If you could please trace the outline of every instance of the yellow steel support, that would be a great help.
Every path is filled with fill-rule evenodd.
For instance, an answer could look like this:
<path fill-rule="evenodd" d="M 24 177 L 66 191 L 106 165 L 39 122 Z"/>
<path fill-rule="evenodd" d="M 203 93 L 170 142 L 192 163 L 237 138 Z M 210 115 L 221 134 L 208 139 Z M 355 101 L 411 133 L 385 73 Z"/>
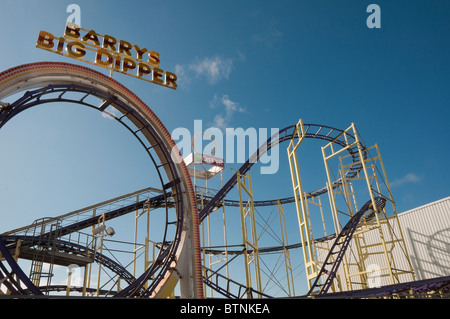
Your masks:
<path fill-rule="evenodd" d="M 212 265 L 212 259 L 211 254 L 206 254 L 206 248 L 211 246 L 211 228 L 210 215 L 208 215 L 205 221 L 202 222 L 202 241 L 203 245 L 202 256 L 202 262 L 206 267 L 210 269 Z M 199 188 L 201 191 L 196 193 L 200 193 L 200 204 L 202 210 L 204 207 L 204 196 L 205 196 L 203 188 Z M 213 298 L 213 290 L 211 287 L 208 289 L 207 285 L 204 282 L 204 293 L 207 294 L 209 290 L 210 295 L 209 297 Z M 207 270 L 203 269 L 204 276 L 208 275 L 207 274 Z M 204 230 L 206 226 L 206 231 Z M 207 240 L 205 237 L 206 234 Z M 195 172 L 195 165 L 194 170 Z M 208 264 L 207 262 L 208 259 Z"/>
<path fill-rule="evenodd" d="M 71 287 L 72 278 L 73 270 L 74 267 L 70 267 L 72 266 L 71 264 L 68 268 L 68 274 L 67 283 L 66 292 L 66 296 L 68 296 L 70 295 Z"/>
<path fill-rule="evenodd" d="M 317 268 L 318 269 L 322 268 L 323 262 L 320 260 L 323 260 L 323 256 L 322 258 L 319 257 L 325 255 L 330 251 L 331 246 L 328 240 L 320 241 L 314 239 L 312 243 L 313 249 L 313 253 L 315 260 Z M 326 225 L 321 199 L 319 196 L 313 196 L 308 199 L 306 199 L 305 203 L 308 218 L 310 218 L 310 204 L 318 208 L 320 212 L 321 219 L 323 230 L 323 234 L 325 238 L 328 235 Z M 331 289 L 334 293 L 336 290 L 334 283 L 332 283 Z M 311 238 L 314 238 L 312 231 L 312 224 L 311 227 Z M 334 257 L 332 256 L 330 261 L 334 261 Z M 306 198 L 306 193 L 304 197 Z M 336 276 L 339 278 L 339 275 Z"/>
<path fill-rule="evenodd" d="M 216 264 L 224 263 L 225 273 L 224 275 L 228 280 L 229 276 L 228 249 L 228 243 L 226 221 L 226 211 L 224 202 L 223 200 L 222 208 L 223 238 L 224 242 L 223 246 L 224 250 L 222 259 L 219 254 L 215 254 L 207 253 L 206 251 L 208 247 L 212 247 L 212 238 L 216 238 L 217 234 L 217 230 L 211 231 L 211 225 L 216 224 L 211 221 L 210 213 L 201 224 L 202 240 L 202 263 L 206 268 L 202 270 L 205 277 L 209 274 L 207 269 L 212 269 Z M 199 196 L 200 200 L 200 209 L 204 208 L 205 195 L 206 196 L 210 197 L 215 191 L 209 188 L 209 178 L 201 178 L 204 182 L 204 186 L 197 185 L 198 182 L 195 176 L 197 171 L 201 174 L 205 169 L 202 165 L 200 170 L 194 164 L 193 175 L 196 192 Z M 204 285 L 204 293 L 210 295 L 206 297 L 214 298 L 214 289 L 209 286 L 209 290 L 205 282 Z M 223 172 L 220 171 L 221 186 L 223 186 Z M 215 255 L 215 260 L 213 260 L 213 255 Z M 218 177 L 218 174 L 212 177 Z M 214 211 L 218 210 L 220 208 L 216 208 Z M 227 291 L 231 288 L 228 286 Z"/>
<path fill-rule="evenodd" d="M 89 268 L 91 264 L 91 263 L 87 264 L 86 264 L 84 268 L 82 292 L 82 296 L 85 297 L 86 295 L 87 286 L 88 280 L 88 276 Z M 88 254 L 87 256 L 89 256 L 89 251 Z"/>
<path fill-rule="evenodd" d="M 206 219 L 207 227 L 207 247 L 211 247 L 212 246 L 211 235 L 211 219 L 210 214 L 209 214 Z M 210 254 L 209 253 L 208 258 L 209 268 L 213 267 L 212 266 L 213 261 L 212 260 L 212 255 Z M 212 288 L 210 288 L 210 297 L 213 297 L 213 293 L 214 293 Z M 203 209 L 203 205 L 202 203 L 202 207 Z"/>
<path fill-rule="evenodd" d="M 222 211 L 223 213 L 222 215 L 224 235 L 224 251 L 225 257 L 223 261 L 225 262 L 226 272 L 226 278 L 229 278 L 229 273 L 228 254 L 228 241 L 227 236 L 226 217 L 225 202 L 223 201 Z"/>
<path fill-rule="evenodd" d="M 374 217 L 370 221 L 363 217 L 353 237 L 354 249 L 351 253 L 346 254 L 356 259 L 354 264 L 349 264 L 345 256 L 343 261 L 342 270 L 347 286 L 347 290 L 366 288 L 370 286 L 368 282 L 375 270 L 379 273 L 378 277 L 387 277 L 388 282 L 384 284 L 393 284 L 410 280 L 414 280 L 414 273 L 410 262 L 392 194 L 389 186 L 379 150 L 377 145 L 368 148 L 364 147 L 354 124 L 352 124 L 344 133 L 346 144 L 342 149 L 335 150 L 332 142 L 321 148 L 328 180 L 327 185 L 336 233 L 341 232 L 341 226 L 347 223 L 341 220 L 341 216 L 347 219 L 357 212 L 356 196 L 364 196 L 361 202 L 367 201 L 367 197 L 371 200 L 374 208 Z M 353 155 L 339 156 L 339 176 L 342 183 L 340 187 L 335 189 L 331 187 L 332 180 L 336 179 L 332 172 L 330 162 L 344 151 L 352 149 Z M 405 255 L 408 269 L 400 270 L 393 252 L 396 245 Z M 376 208 L 375 198 L 380 196 L 387 199 L 386 206 L 382 208 Z M 392 207 L 392 217 L 388 216 L 387 207 L 389 202 Z M 401 280 L 401 276 L 408 274 L 412 276 L 408 279 Z M 353 189 L 358 182 L 362 183 L 358 189 Z M 340 193 L 342 196 L 340 205 L 337 198 Z M 374 157 L 370 154 L 373 150 L 377 153 Z M 350 160 L 351 164 L 345 164 L 344 160 Z M 369 238 L 373 238 L 371 243 L 366 242 Z M 378 237 L 374 235 L 374 231 L 378 233 Z M 374 237 L 379 238 L 373 243 Z M 379 168 L 377 164 L 381 165 L 381 173 Z M 371 261 L 377 264 L 367 264 Z M 358 282 L 353 278 L 358 277 Z M 383 258 L 375 258 L 379 255 Z M 346 138 L 351 136 L 355 139 Z M 379 182 L 381 178 L 383 185 Z"/>
<path fill-rule="evenodd" d="M 163 299 L 167 298 L 170 299 L 175 298 L 175 289 L 177 285 L 179 280 L 178 276 L 175 275 L 170 277 L 167 283 L 161 292 L 159 292 L 158 297 L 159 298 Z"/>
<path fill-rule="evenodd" d="M 314 257 L 313 247 L 310 228 L 311 229 L 310 221 L 307 215 L 306 204 L 306 197 L 302 187 L 297 156 L 297 150 L 305 137 L 305 132 L 302 119 L 300 119 L 296 126 L 296 132 L 293 136 L 287 149 L 291 175 L 295 201 L 298 220 L 303 253 L 306 272 L 308 287 L 310 290 L 313 280 L 318 276 L 318 270 L 317 263 Z"/>
<path fill-rule="evenodd" d="M 349 280 L 347 282 L 350 287 L 352 287 L 351 282 L 351 276 L 359 276 L 359 284 L 362 286 L 358 288 L 367 288 L 368 277 L 366 272 L 364 271 L 365 267 L 365 262 L 368 256 L 364 256 L 363 247 L 366 246 L 366 239 L 364 235 L 365 232 L 370 229 L 366 228 L 366 229 L 357 229 L 353 235 L 353 239 L 355 243 L 355 248 L 357 251 L 357 256 L 361 256 L 356 259 L 354 264 L 357 269 L 357 272 L 348 275 Z M 358 207 L 355 193 L 353 188 L 353 184 L 349 182 L 344 171 L 342 163 L 342 157 L 340 158 L 341 168 L 342 185 L 343 193 L 348 209 L 350 218 L 358 211 Z M 347 268 L 352 266 L 350 263 L 343 265 Z M 347 263 L 347 258 L 345 258 L 345 262 Z"/>
<path fill-rule="evenodd" d="M 144 272 L 150 263 L 148 258 L 149 256 L 148 251 L 148 247 L 150 235 L 150 205 L 148 201 L 144 204 L 141 212 L 137 211 L 135 213 L 135 220 L 134 239 L 133 262 L 133 276 L 137 277 L 136 276 L 137 256 L 137 252 L 142 249 L 144 249 Z M 141 217 L 146 217 L 146 231 L 145 240 L 144 244 L 138 245 L 138 222 Z M 139 193 L 136 196 L 136 203 L 139 202 Z"/>
<path fill-rule="evenodd" d="M 244 261 L 247 289 L 247 298 L 253 298 L 251 291 L 253 287 L 252 284 L 252 278 L 251 265 L 253 262 L 254 268 L 254 273 L 256 284 L 256 290 L 262 292 L 261 288 L 262 288 L 260 272 L 258 241 L 256 226 L 255 213 L 251 180 L 250 174 L 244 175 L 237 171 L 237 182 L 239 191 L 239 195 L 241 219 L 242 233 L 244 249 Z M 248 200 L 244 207 L 244 201 L 243 196 L 244 194 L 248 196 Z M 249 221 L 250 225 L 250 237 L 247 228 Z M 261 299 L 261 294 L 257 296 Z"/>
<path fill-rule="evenodd" d="M 101 263 L 98 263 L 98 267 L 97 286 L 96 293 L 97 297 L 98 297 L 100 293 L 100 289 L 101 269 Z M 96 245 L 95 249 L 101 254 L 103 253 L 103 246 L 104 234 L 104 230 L 101 231 L 100 240 L 100 245 Z M 105 224 L 105 214 L 103 214 L 98 218 L 97 227 L 106 225 Z"/>
<path fill-rule="evenodd" d="M 284 209 L 280 201 L 278 199 L 278 210 L 279 214 L 281 231 L 281 235 L 285 265 L 286 274 L 286 278 L 288 293 L 289 297 L 295 296 L 295 289 L 294 284 L 293 271 L 289 251 L 286 247 L 288 244 L 287 232 L 286 225 Z"/>

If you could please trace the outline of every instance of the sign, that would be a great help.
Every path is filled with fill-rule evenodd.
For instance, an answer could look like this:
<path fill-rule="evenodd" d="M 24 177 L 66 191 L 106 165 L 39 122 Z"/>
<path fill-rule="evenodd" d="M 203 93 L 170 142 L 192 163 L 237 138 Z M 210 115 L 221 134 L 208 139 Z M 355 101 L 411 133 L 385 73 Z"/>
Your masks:
<path fill-rule="evenodd" d="M 139 47 L 139 46 L 123 40 L 118 40 L 114 37 L 109 35 L 102 35 L 97 33 L 93 30 L 87 30 L 79 27 L 75 24 L 68 22 L 65 29 L 64 36 L 60 37 L 56 37 L 49 32 L 44 31 L 40 31 L 37 42 L 36 47 L 42 49 L 94 65 L 110 70 L 111 77 L 114 72 L 118 72 L 173 89 L 177 89 L 177 76 L 173 73 L 160 69 L 160 56 L 158 52 Z"/>

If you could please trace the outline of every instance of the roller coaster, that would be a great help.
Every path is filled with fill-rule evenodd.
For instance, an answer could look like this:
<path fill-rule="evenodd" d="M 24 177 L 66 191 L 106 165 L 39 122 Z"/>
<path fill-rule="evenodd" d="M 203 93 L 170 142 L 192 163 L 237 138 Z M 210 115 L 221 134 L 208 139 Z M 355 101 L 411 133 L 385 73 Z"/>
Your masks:
<path fill-rule="evenodd" d="M 151 160 L 158 185 L 146 188 L 59 216 L 40 218 L 30 225 L 0 233 L 0 294 L 9 297 L 30 296 L 77 295 L 86 297 L 137 298 L 167 298 L 179 296 L 183 298 L 367 298 L 448 297 L 450 278 L 446 277 L 424 280 L 416 280 L 406 247 L 392 194 L 389 186 L 378 146 L 366 147 L 354 124 L 345 130 L 317 124 L 306 124 L 301 120 L 281 130 L 260 146 L 217 191 L 196 181 L 218 178 L 221 169 L 200 177 L 206 163 L 199 168 L 183 159 L 168 131 L 149 107 L 132 92 L 115 80 L 89 68 L 66 63 L 38 62 L 15 67 L 0 73 L 0 129 L 16 115 L 32 107 L 47 103 L 75 103 L 105 113 L 122 125 L 138 140 Z M 251 169 L 263 154 L 286 142 L 293 196 L 263 200 L 253 200 Z M 303 190 L 298 150 L 305 139 L 319 140 L 326 144 L 321 148 L 327 177 L 323 187 L 307 192 Z M 272 228 L 268 219 L 262 221 L 265 227 L 258 235 L 256 211 L 265 207 L 278 212 L 281 231 L 279 245 L 260 247 L 261 234 Z M 271 294 L 262 280 L 263 254 L 276 254 L 280 257 L 266 278 L 282 289 L 282 294 Z M 288 244 L 284 208 L 293 204 L 298 224 L 299 242 Z M 226 227 L 226 212 L 233 208 L 242 240 L 237 244 L 229 244 Z M 304 266 L 305 293 L 295 294 L 294 270 Z M 125 238 L 113 240 L 123 218 L 131 218 L 133 226 Z M 55 283 L 56 269 L 61 266 L 69 268 L 67 280 Z M 325 218 L 321 199 L 325 195 L 330 203 L 329 218 Z M 276 283 L 275 276 L 283 264 L 285 269 L 282 282 Z M 221 213 L 223 229 L 214 224 L 212 217 Z M 303 258 L 295 269 L 292 265 L 294 251 Z M 218 228 L 224 244 L 214 246 L 212 237 L 219 236 Z M 239 200 L 229 198 L 232 190 L 239 191 Z M 74 264 L 79 281 L 72 284 Z M 239 276 L 232 278 L 236 271 L 230 271 L 234 262 Z M 326 224 L 334 227 L 334 233 L 328 234 Z M 314 236 L 318 231 L 323 236 Z"/>

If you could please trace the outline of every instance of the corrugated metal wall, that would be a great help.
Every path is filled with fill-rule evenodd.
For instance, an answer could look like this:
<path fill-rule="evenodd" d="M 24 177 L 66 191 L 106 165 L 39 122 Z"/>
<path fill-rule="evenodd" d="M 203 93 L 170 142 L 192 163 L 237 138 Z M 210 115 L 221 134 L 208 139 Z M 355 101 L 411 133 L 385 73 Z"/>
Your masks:
<path fill-rule="evenodd" d="M 398 215 L 406 247 L 415 275 L 415 280 L 434 278 L 450 275 L 450 196 L 441 200 L 411 210 Z M 363 247 L 362 251 L 366 252 L 364 263 L 367 268 L 374 269 L 385 267 L 387 263 L 382 247 L 376 244 L 381 242 L 380 237 L 380 232 L 377 228 L 360 235 L 360 243 Z M 389 224 L 382 225 L 384 240 L 391 243 L 386 245 L 388 251 L 392 253 L 396 269 L 409 270 L 410 266 L 407 259 L 404 247 L 397 240 L 401 238 L 399 228 L 395 219 L 391 219 Z M 369 275 L 369 282 L 372 287 L 393 284 L 385 269 Z M 358 273 L 358 269 L 356 265 L 356 245 L 353 240 L 346 254 L 349 265 L 349 272 L 353 274 Z M 359 276 L 351 276 L 352 290 L 363 288 L 359 283 Z M 412 280 L 411 274 L 405 273 L 398 275 L 400 282 L 407 282 Z M 321 249 L 317 251 L 319 260 L 323 260 L 326 256 L 327 252 Z M 340 278 L 344 278 L 342 264 L 338 273 Z M 345 281 L 341 280 L 342 288 L 346 287 Z M 333 241 L 328 244 L 332 245 Z"/>
<path fill-rule="evenodd" d="M 428 204 L 406 212 L 399 214 L 399 218 L 401 223 L 410 257 L 412 263 L 418 280 L 446 276 L 450 276 L 450 197 Z"/>

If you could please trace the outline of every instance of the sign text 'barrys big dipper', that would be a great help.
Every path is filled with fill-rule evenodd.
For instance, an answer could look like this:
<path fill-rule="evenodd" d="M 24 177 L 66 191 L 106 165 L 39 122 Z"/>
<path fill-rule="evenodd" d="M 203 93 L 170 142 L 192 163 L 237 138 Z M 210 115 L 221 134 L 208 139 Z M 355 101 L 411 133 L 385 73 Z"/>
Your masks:
<path fill-rule="evenodd" d="M 160 57 L 158 52 L 139 47 L 123 40 L 119 40 L 109 35 L 102 35 L 97 33 L 93 30 L 88 30 L 81 28 L 75 24 L 67 22 L 63 37 L 56 37 L 49 32 L 44 31 L 40 31 L 36 47 L 72 58 L 110 70 L 112 75 L 113 72 L 123 73 L 144 80 L 173 89 L 177 88 L 177 78 L 175 74 L 159 68 L 160 61 Z M 93 56 L 89 57 L 89 52 L 93 52 Z"/>

